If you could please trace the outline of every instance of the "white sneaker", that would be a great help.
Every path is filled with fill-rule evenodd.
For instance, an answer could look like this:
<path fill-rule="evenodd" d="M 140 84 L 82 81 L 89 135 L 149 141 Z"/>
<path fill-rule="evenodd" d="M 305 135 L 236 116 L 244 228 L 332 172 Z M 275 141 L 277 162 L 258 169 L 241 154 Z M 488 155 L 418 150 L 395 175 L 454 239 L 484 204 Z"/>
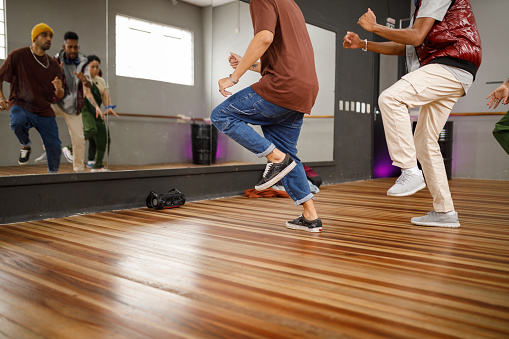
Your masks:
<path fill-rule="evenodd" d="M 456 228 L 460 227 L 459 219 L 457 212 L 450 213 L 443 213 L 432 211 L 421 217 L 417 217 L 411 218 L 411 223 L 416 225 L 423 226 L 446 227 L 452 228 Z"/>
<path fill-rule="evenodd" d="M 95 163 L 95 161 L 88 161 L 86 165 L 87 168 L 92 168 Z"/>
<path fill-rule="evenodd" d="M 45 151 L 42 155 L 35 159 L 35 163 L 47 163 L 47 155 Z"/>
<path fill-rule="evenodd" d="M 99 168 L 95 168 L 97 169 L 92 168 L 91 171 L 92 172 L 108 172 L 109 170 L 103 167 Z"/>
<path fill-rule="evenodd" d="M 397 179 L 395 184 L 387 191 L 387 195 L 392 196 L 406 196 L 411 195 L 422 189 L 426 187 L 425 181 L 421 171 L 419 169 L 419 174 L 413 174 L 411 171 L 403 170 L 399 178 Z"/>
<path fill-rule="evenodd" d="M 73 163 L 73 155 L 71 151 L 66 147 L 65 146 L 62 150 L 62 152 L 64 156 L 69 163 Z"/>

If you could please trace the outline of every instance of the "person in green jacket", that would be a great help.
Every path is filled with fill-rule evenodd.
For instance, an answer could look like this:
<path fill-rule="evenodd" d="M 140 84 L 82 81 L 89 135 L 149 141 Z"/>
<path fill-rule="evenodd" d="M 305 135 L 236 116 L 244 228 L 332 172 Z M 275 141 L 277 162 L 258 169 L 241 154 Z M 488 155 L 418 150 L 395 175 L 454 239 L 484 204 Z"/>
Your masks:
<path fill-rule="evenodd" d="M 109 135 L 109 131 L 105 123 L 104 118 L 107 114 L 112 114 L 117 117 L 118 116 L 113 109 L 116 106 L 112 106 L 109 91 L 103 78 L 99 76 L 100 68 L 100 59 L 95 54 L 88 56 L 88 71 L 92 86 L 91 88 L 84 87 L 85 98 L 82 113 L 85 140 L 89 140 L 89 164 L 93 163 L 91 171 L 93 172 L 108 171 L 104 167 L 103 160 L 106 150 L 109 146 L 111 140 Z M 100 110 L 103 103 L 105 107 L 105 111 Z"/>

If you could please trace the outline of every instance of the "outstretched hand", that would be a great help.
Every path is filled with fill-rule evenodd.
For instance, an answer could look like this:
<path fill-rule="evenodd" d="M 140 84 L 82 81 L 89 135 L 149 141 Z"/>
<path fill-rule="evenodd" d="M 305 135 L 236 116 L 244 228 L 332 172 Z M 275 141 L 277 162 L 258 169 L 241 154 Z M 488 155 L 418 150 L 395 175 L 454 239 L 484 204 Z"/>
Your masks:
<path fill-rule="evenodd" d="M 362 28 L 369 32 L 373 32 L 374 28 L 376 24 L 376 17 L 374 13 L 371 9 L 368 8 L 368 11 L 359 18 L 358 23 Z"/>
<path fill-rule="evenodd" d="M 509 103 L 509 82 L 506 81 L 506 82 L 493 91 L 486 99 L 490 99 L 489 100 L 487 104 L 490 108 L 496 109 L 500 102 L 501 102 L 505 105 Z"/>
<path fill-rule="evenodd" d="M 363 42 L 356 33 L 348 31 L 347 32 L 347 33 L 343 39 L 343 47 L 347 49 L 356 49 L 364 47 Z"/>
<path fill-rule="evenodd" d="M 84 83 L 87 83 L 88 81 L 87 77 L 85 76 L 83 72 L 77 73 L 78 72 L 73 72 L 76 76 L 80 80 Z"/>
<path fill-rule="evenodd" d="M 0 111 L 8 110 L 8 106 L 9 102 L 7 99 L 3 98 L 1 99 L 0 100 Z"/>
<path fill-rule="evenodd" d="M 112 114 L 116 117 L 118 118 L 119 117 L 116 113 L 112 108 L 108 108 L 104 111 L 104 115 L 111 114 Z"/>

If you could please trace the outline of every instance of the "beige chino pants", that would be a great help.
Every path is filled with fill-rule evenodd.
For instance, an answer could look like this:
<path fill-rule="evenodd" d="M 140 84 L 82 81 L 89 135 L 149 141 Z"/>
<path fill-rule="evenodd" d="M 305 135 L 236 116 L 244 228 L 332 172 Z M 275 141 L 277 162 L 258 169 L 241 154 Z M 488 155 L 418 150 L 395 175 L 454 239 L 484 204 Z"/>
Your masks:
<path fill-rule="evenodd" d="M 83 172 L 84 170 L 85 141 L 84 134 L 83 123 L 81 114 L 78 115 L 74 114 L 69 114 L 64 111 L 56 104 L 52 104 L 51 107 L 57 116 L 60 116 L 64 118 L 68 127 L 69 133 L 70 134 L 73 151 L 73 170 L 76 172 Z"/>
<path fill-rule="evenodd" d="M 442 130 L 455 103 L 463 94 L 464 90 L 461 84 L 452 73 L 440 65 L 436 64 L 430 64 L 408 74 L 382 93 L 379 98 L 379 106 L 382 114 L 385 133 L 388 149 L 394 166 L 406 169 L 417 166 L 417 158 L 422 166 L 427 185 L 433 198 L 433 204 L 435 212 L 447 212 L 454 209 L 452 198 L 450 192 L 443 159 L 438 142 L 439 135 Z M 413 136 L 408 109 L 421 106 L 415 133 Z"/>

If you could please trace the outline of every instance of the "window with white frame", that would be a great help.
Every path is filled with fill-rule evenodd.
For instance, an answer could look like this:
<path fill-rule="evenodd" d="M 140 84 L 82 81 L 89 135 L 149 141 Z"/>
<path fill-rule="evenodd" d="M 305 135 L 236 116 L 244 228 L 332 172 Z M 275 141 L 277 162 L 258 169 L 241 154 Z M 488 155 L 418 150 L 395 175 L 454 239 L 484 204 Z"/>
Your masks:
<path fill-rule="evenodd" d="M 180 28 L 156 23 L 121 15 L 116 15 L 116 75 L 121 76 L 146 79 L 192 86 L 194 82 L 194 51 L 193 32 Z"/>
<path fill-rule="evenodd" d="M 0 59 L 6 59 L 7 55 L 6 50 L 7 52 L 6 43 L 6 32 L 5 11 L 5 4 L 3 0 L 0 0 Z"/>

